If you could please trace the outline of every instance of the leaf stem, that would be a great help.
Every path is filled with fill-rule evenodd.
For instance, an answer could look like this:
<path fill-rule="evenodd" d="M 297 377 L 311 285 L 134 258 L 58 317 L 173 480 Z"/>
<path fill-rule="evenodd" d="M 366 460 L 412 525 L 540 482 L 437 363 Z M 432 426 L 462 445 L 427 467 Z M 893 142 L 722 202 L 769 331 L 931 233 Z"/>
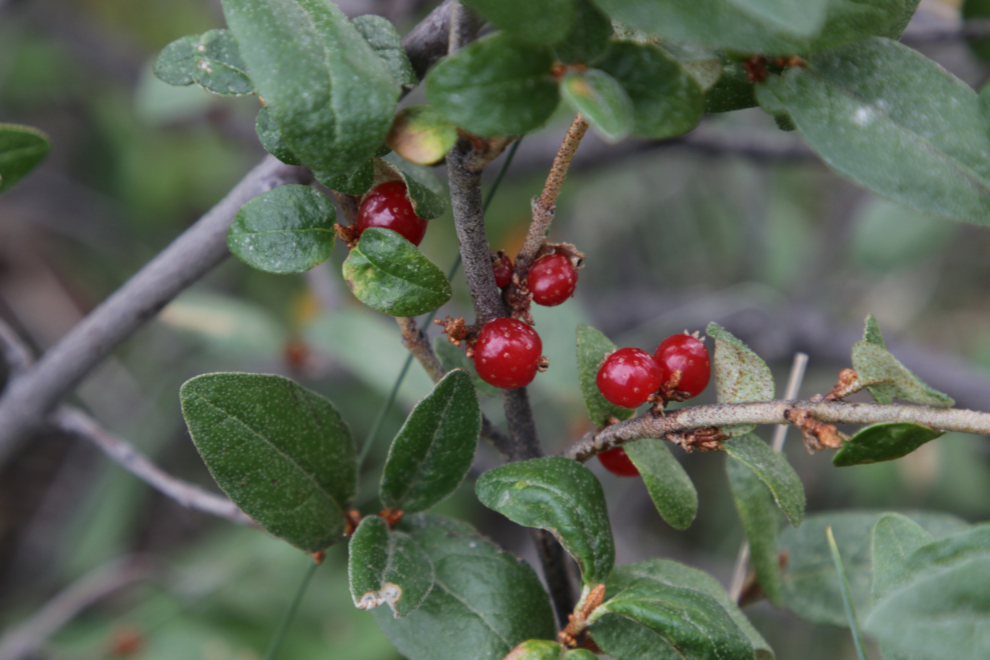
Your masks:
<path fill-rule="evenodd" d="M 280 623 L 264 657 L 264 660 L 275 660 L 281 645 L 296 614 L 313 576 L 320 564 L 316 562 L 312 562 L 308 568 L 288 610 Z"/>
<path fill-rule="evenodd" d="M 850 627 L 859 660 L 867 660 L 865 649 L 855 609 L 850 595 L 848 582 L 837 545 L 835 541 L 831 526 L 827 526 L 826 533 L 833 560 L 840 580 L 840 584 L 845 610 Z"/>

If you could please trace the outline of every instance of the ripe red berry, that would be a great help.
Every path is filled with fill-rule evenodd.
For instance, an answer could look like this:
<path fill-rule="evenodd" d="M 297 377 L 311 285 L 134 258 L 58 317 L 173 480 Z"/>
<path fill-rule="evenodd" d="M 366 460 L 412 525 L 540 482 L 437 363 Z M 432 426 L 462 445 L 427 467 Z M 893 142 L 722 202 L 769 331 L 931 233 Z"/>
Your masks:
<path fill-rule="evenodd" d="M 577 272 L 570 259 L 563 255 L 553 254 L 541 258 L 534 263 L 528 272 L 527 285 L 533 297 L 533 302 L 545 306 L 555 306 L 561 304 L 573 295 L 577 282 Z"/>
<path fill-rule="evenodd" d="M 671 336 L 662 341 L 654 355 L 655 360 L 664 369 L 667 379 L 678 370 L 682 371 L 681 380 L 677 386 L 678 390 L 685 392 L 691 397 L 696 396 L 702 392 L 709 383 L 711 375 L 710 357 L 707 349 L 701 340 L 687 334 L 680 334 Z"/>
<path fill-rule="evenodd" d="M 598 458 L 606 470 L 617 476 L 626 477 L 635 477 L 640 475 L 639 471 L 628 456 L 622 447 L 617 447 L 598 454 Z"/>
<path fill-rule="evenodd" d="M 608 401 L 615 405 L 627 408 L 635 408 L 646 402 L 650 395 L 657 391 L 665 380 L 665 374 L 650 354 L 637 348 L 622 348 L 609 355 L 603 362 L 599 369 L 596 381 L 599 390 Z"/>
<path fill-rule="evenodd" d="M 473 361 L 479 376 L 486 382 L 496 387 L 507 389 L 514 389 L 526 386 L 535 378 L 542 351 L 542 340 L 532 327 L 520 321 L 510 318 L 497 318 L 487 323 L 480 332 L 474 348 Z"/>
<path fill-rule="evenodd" d="M 501 258 L 497 258 L 493 263 L 493 267 L 496 283 L 499 288 L 504 288 L 511 282 L 513 271 L 513 267 L 512 262 L 508 256 L 503 254 Z"/>
<path fill-rule="evenodd" d="M 428 221 L 417 216 L 407 195 L 407 189 L 404 182 L 397 180 L 383 183 L 372 189 L 365 197 L 360 204 L 355 225 L 358 237 L 370 226 L 394 230 L 415 245 L 419 245 L 425 234 Z"/>

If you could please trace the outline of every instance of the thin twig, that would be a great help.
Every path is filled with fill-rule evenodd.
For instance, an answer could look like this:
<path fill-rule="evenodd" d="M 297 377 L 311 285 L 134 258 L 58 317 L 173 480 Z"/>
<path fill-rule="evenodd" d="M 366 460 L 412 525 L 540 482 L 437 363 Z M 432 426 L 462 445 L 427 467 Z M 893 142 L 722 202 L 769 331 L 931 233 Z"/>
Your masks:
<path fill-rule="evenodd" d="M 254 524 L 252 520 L 227 498 L 209 492 L 197 486 L 174 477 L 165 472 L 130 444 L 106 431 L 93 419 L 79 410 L 62 405 L 51 417 L 56 426 L 65 431 L 94 443 L 112 460 L 131 473 L 183 507 L 200 511 L 240 524 Z"/>
<path fill-rule="evenodd" d="M 938 430 L 990 435 L 990 413 L 958 409 L 944 409 L 913 405 L 775 400 L 776 401 L 720 404 L 688 407 L 668 412 L 663 416 L 649 414 L 609 426 L 597 432 L 590 433 L 559 455 L 584 462 L 602 451 L 642 438 L 661 438 L 670 433 L 679 433 L 696 429 L 749 424 L 791 424 L 786 415 L 805 410 L 813 419 L 826 424 L 850 424 L 863 425 L 884 422 L 905 422 L 919 424 Z"/>
<path fill-rule="evenodd" d="M 28 369 L 33 362 L 33 355 L 30 348 L 10 325 L 0 319 L 0 351 L 9 370 L 8 380 L 15 378 Z"/>
<path fill-rule="evenodd" d="M 447 53 L 450 12 L 456 0 L 445 0 L 403 38 L 402 45 L 408 56 L 418 78 L 422 79 L 430 67 Z"/>
<path fill-rule="evenodd" d="M 750 553 L 750 547 L 748 539 L 744 539 L 739 549 L 729 592 L 733 601 L 738 602 L 743 590 Z M 800 352 L 795 354 L 785 394 L 785 399 L 792 400 L 797 398 L 805 373 L 808 360 L 808 355 Z M 780 424 L 775 429 L 771 448 L 776 451 L 782 451 L 788 429 L 790 428 L 790 424 Z"/>
<path fill-rule="evenodd" d="M 9 630 L 0 639 L 0 660 L 21 660 L 32 656 L 42 647 L 44 643 L 81 612 L 103 598 L 133 583 L 153 577 L 156 569 L 155 565 L 149 558 L 138 556 L 129 556 L 112 561 L 90 572 L 60 592 L 27 620 Z"/>

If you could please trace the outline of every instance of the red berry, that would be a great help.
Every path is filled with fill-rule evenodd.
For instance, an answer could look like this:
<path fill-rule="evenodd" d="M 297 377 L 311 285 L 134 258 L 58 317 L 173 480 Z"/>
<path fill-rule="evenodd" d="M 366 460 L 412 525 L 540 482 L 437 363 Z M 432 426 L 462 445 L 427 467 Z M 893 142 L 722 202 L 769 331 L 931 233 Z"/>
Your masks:
<path fill-rule="evenodd" d="M 529 384 L 535 377 L 542 350 L 542 341 L 534 329 L 523 322 L 510 318 L 497 318 L 487 323 L 480 332 L 474 349 L 473 360 L 479 376 L 486 382 L 496 387 L 507 389 L 521 388 Z"/>
<path fill-rule="evenodd" d="M 564 302 L 573 295 L 577 282 L 577 272 L 569 258 L 559 254 L 554 254 L 544 257 L 535 262 L 528 272 L 527 285 L 533 297 L 533 302 L 545 306 L 555 306 Z"/>
<path fill-rule="evenodd" d="M 512 262 L 507 255 L 503 255 L 493 262 L 493 267 L 496 283 L 499 288 L 505 288 L 511 281 L 513 270 Z"/>
<path fill-rule="evenodd" d="M 407 189 L 404 182 L 397 180 L 383 183 L 369 191 L 359 206 L 356 223 L 358 238 L 369 226 L 394 230 L 415 245 L 419 245 L 425 234 L 428 221 L 417 216 L 407 195 Z"/>
<path fill-rule="evenodd" d="M 626 477 L 635 477 L 640 475 L 639 471 L 628 456 L 622 447 L 617 447 L 598 454 L 598 458 L 606 470 L 617 476 Z"/>
<path fill-rule="evenodd" d="M 688 334 L 680 334 L 671 336 L 662 341 L 654 355 L 655 360 L 665 371 L 668 379 L 676 371 L 680 370 L 682 374 L 677 389 L 687 393 L 690 397 L 694 397 L 701 393 L 709 383 L 711 375 L 710 359 L 709 352 L 702 341 Z"/>
<path fill-rule="evenodd" d="M 598 372 L 596 381 L 599 390 L 608 401 L 615 405 L 627 408 L 635 408 L 646 402 L 650 395 L 657 391 L 665 380 L 663 371 L 650 354 L 637 348 L 623 348 L 612 353 L 603 362 Z"/>

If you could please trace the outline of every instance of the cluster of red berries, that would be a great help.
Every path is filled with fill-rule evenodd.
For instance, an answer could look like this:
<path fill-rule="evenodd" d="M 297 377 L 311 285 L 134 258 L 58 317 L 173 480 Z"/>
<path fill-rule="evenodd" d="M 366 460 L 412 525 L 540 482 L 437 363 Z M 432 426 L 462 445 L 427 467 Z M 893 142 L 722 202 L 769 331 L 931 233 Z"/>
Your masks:
<path fill-rule="evenodd" d="M 393 230 L 401 235 L 414 245 L 419 245 L 425 236 L 428 221 L 417 216 L 407 193 L 407 185 L 399 179 L 380 184 L 367 193 L 359 205 L 355 227 L 357 233 L 355 238 L 359 238 L 366 228 L 375 227 Z"/>
<path fill-rule="evenodd" d="M 541 257 L 530 268 L 527 277 L 527 286 L 535 303 L 544 306 L 558 306 L 574 295 L 578 276 L 577 271 L 570 258 L 562 254 L 555 253 Z M 493 269 L 497 286 L 503 289 L 512 282 L 513 264 L 509 257 L 500 252 L 493 260 Z"/>
<path fill-rule="evenodd" d="M 626 408 L 636 408 L 644 403 L 661 388 L 669 389 L 671 393 L 683 398 L 692 398 L 701 393 L 709 383 L 711 374 L 710 356 L 703 342 L 695 336 L 685 333 L 667 337 L 658 347 L 653 355 L 636 348 L 625 348 L 617 350 L 604 359 L 598 371 L 596 382 L 599 390 L 609 403 Z M 622 448 L 618 447 L 601 453 L 598 456 L 604 467 L 618 476 L 639 476 L 638 471 Z"/>

